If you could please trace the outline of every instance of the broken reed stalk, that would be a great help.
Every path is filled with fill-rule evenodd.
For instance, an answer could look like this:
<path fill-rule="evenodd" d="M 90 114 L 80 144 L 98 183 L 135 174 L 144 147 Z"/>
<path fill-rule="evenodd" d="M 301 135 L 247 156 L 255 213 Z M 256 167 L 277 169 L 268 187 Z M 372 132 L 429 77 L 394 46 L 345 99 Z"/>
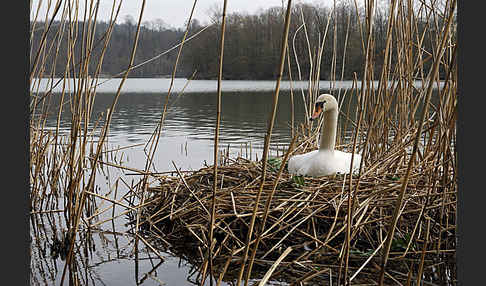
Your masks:
<path fill-rule="evenodd" d="M 189 31 L 192 20 L 193 15 L 197 1 L 198 0 L 194 0 L 190 15 L 188 19 L 185 32 L 183 38 L 179 47 L 178 54 L 175 61 L 173 71 L 171 76 L 171 80 L 161 115 L 157 126 L 152 134 L 152 138 L 147 142 L 147 146 L 150 144 L 149 158 L 146 162 L 146 166 L 145 168 L 147 172 L 150 167 L 157 148 L 160 137 L 161 132 L 163 127 L 167 111 L 169 100 L 173 86 L 178 65 L 179 60 L 187 35 Z"/>
<path fill-rule="evenodd" d="M 121 92 L 122 87 L 127 77 L 134 59 L 138 42 L 141 21 L 145 5 L 145 0 L 143 0 L 138 23 L 127 71 L 121 81 L 114 99 L 110 109 L 108 110 L 107 119 L 98 143 L 95 157 L 91 167 L 91 173 L 89 176 L 87 188 L 81 191 L 80 198 L 76 203 L 76 209 L 74 213 L 74 221 L 72 221 L 70 236 L 70 246 L 63 272 L 60 285 L 62 286 L 63 284 L 67 268 L 70 263 L 73 256 L 74 248 L 75 243 L 74 243 L 80 220 L 82 213 L 82 209 L 87 198 L 86 191 L 93 190 L 96 171 L 96 167 L 103 147 L 106 139 L 109 127 L 114 110 Z"/>
<path fill-rule="evenodd" d="M 255 199 L 250 225 L 247 235 L 246 243 L 237 282 L 238 286 L 240 285 L 247 260 L 253 230 L 256 216 L 261 195 L 265 181 L 266 174 L 268 153 L 271 139 L 271 136 L 275 119 L 279 93 L 280 83 L 282 78 L 285 60 L 285 56 L 289 30 L 291 5 L 292 0 L 288 0 L 284 28 L 281 45 L 280 60 L 278 78 L 277 76 L 275 92 L 273 99 L 273 106 L 271 115 L 269 120 L 267 132 L 264 143 L 264 148 L 262 158 L 262 165 L 263 163 L 260 187 Z M 247 277 L 251 274 L 251 269 L 250 268 L 246 271 L 248 272 Z M 245 286 L 249 283 L 247 278 L 245 281 Z"/>
<path fill-rule="evenodd" d="M 265 285 L 277 267 L 286 256 L 292 251 L 292 247 L 288 247 L 279 257 L 269 269 L 262 279 L 259 283 L 258 286 L 262 286 Z"/>
<path fill-rule="evenodd" d="M 221 112 L 221 85 L 223 69 L 224 47 L 225 26 L 226 20 L 226 16 L 227 0 L 224 0 L 224 4 L 223 8 L 222 17 L 220 41 L 219 62 L 218 78 L 217 85 L 217 100 L 216 119 L 216 123 L 214 139 L 214 153 L 213 170 L 214 174 L 213 187 L 213 191 L 211 201 L 211 210 L 209 230 L 209 238 L 207 251 L 209 263 L 210 285 L 212 286 L 213 282 L 212 280 L 213 270 L 213 238 L 215 221 L 216 211 L 216 193 L 218 186 L 218 166 L 219 162 L 218 158 L 219 150 L 219 135 Z M 205 274 L 203 273 L 202 281 L 206 280 L 205 279 Z M 200 283 L 204 285 L 204 282 Z"/>
<path fill-rule="evenodd" d="M 307 92 L 308 100 L 307 104 L 308 104 L 307 110 L 309 110 L 309 112 L 312 112 L 312 106 L 313 98 L 314 98 L 312 81 L 314 72 L 314 63 L 315 59 L 312 57 L 311 46 L 308 33 L 307 30 L 307 26 L 305 22 L 303 12 L 301 8 L 300 12 L 301 12 L 302 25 L 305 38 L 307 46 L 307 52 L 309 60 L 309 69 L 308 88 Z M 308 123 L 308 118 L 310 118 L 310 114 L 306 118 L 306 126 Z M 304 103 L 305 105 L 305 98 L 303 95 Z M 330 20 L 331 19 L 328 19 L 328 24 Z"/>
<path fill-rule="evenodd" d="M 428 109 L 434 83 L 436 77 L 438 77 L 439 66 L 441 62 L 441 58 L 445 51 L 445 44 L 449 36 L 449 32 L 454 14 L 453 12 L 457 1 L 453 0 L 450 8 L 446 26 L 442 29 L 442 39 L 436 50 L 436 57 L 432 69 L 429 74 L 425 102 L 421 115 L 418 128 L 415 137 L 412 153 L 409 160 L 407 170 L 395 206 L 392 219 L 387 232 L 387 238 L 385 246 L 385 251 L 383 255 L 383 259 L 381 265 L 381 269 L 379 277 L 379 285 L 383 285 L 385 270 L 391 246 L 392 239 L 399 216 L 399 211 L 402 204 L 404 195 L 412 168 L 415 160 L 415 156 L 417 152 L 419 140 L 421 139 L 422 130 L 426 114 Z"/>

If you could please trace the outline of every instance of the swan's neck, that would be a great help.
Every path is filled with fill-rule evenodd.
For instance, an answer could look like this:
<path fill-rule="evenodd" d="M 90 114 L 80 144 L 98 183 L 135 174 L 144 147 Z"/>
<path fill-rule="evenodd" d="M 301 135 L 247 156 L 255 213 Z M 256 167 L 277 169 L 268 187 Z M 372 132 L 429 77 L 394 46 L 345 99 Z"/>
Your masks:
<path fill-rule="evenodd" d="M 325 112 L 323 120 L 323 126 L 321 126 L 321 134 L 319 150 L 329 150 L 333 151 L 335 147 L 336 135 L 336 131 L 338 115 L 337 109 L 332 109 Z"/>

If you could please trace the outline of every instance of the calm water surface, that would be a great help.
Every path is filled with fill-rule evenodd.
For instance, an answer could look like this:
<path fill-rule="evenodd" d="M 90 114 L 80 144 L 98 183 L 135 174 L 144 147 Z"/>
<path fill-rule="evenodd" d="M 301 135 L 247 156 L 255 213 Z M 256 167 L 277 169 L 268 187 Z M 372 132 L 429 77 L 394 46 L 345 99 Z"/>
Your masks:
<path fill-rule="evenodd" d="M 173 170 L 172 160 L 179 168 L 188 169 L 198 169 L 202 167 L 204 161 L 212 165 L 216 112 L 216 93 L 186 93 L 184 94 L 171 96 L 155 159 L 155 166 L 158 171 L 164 171 Z M 243 156 L 249 155 L 249 149 L 251 144 L 253 157 L 261 153 L 264 137 L 271 112 L 273 96 L 272 92 L 227 92 L 222 95 L 222 106 L 220 132 L 220 148 L 227 148 L 229 144 L 232 155 L 238 155 L 243 147 Z M 121 147 L 147 143 L 159 122 L 167 94 L 141 93 L 124 93 L 120 97 L 113 116 L 109 134 L 109 145 Z M 281 148 L 289 143 L 291 128 L 291 108 L 289 92 L 282 91 L 280 96 L 272 138 L 272 148 L 276 150 L 277 146 Z M 110 106 L 114 98 L 113 94 L 101 93 L 97 95 L 92 117 L 96 119 L 103 115 Z M 143 154 L 144 146 L 137 146 L 124 151 L 130 161 L 130 166 L 136 168 L 144 168 L 145 158 Z M 301 98 L 295 97 L 295 125 L 304 120 L 304 110 Z M 71 114 L 66 104 L 59 124 L 65 132 L 69 132 Z M 50 128 L 54 128 L 56 123 L 55 108 L 53 108 L 52 116 L 48 118 L 47 124 Z M 96 129 L 95 134 L 100 132 Z"/>

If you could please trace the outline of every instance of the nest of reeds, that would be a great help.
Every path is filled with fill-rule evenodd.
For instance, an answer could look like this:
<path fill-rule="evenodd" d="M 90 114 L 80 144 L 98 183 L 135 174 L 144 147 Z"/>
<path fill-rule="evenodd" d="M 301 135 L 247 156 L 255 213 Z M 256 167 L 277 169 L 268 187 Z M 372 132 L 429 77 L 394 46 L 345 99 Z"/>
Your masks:
<path fill-rule="evenodd" d="M 266 176 L 257 210 L 250 250 L 257 236 L 261 236 L 254 262 L 254 277 L 267 270 L 289 246 L 293 249 L 280 264 L 273 278 L 291 281 L 312 281 L 322 284 L 342 268 L 347 234 L 348 210 L 352 212 L 349 243 L 349 270 L 355 281 L 375 281 L 380 268 L 382 248 L 406 168 L 403 158 L 396 153 L 401 147 L 398 143 L 396 148 L 381 155 L 381 160 L 366 167 L 362 175 L 338 175 L 315 178 L 291 175 L 285 170 L 279 174 L 281 158 L 268 159 Z M 453 263 L 455 250 L 455 210 L 456 194 L 454 181 L 444 179 L 449 174 L 442 174 L 435 168 L 434 178 L 427 174 L 434 167 L 417 164 L 410 175 L 391 247 L 387 279 L 406 281 L 422 265 L 422 274 L 436 281 L 450 266 L 447 261 Z M 148 188 L 150 194 L 141 215 L 141 228 L 147 237 L 190 261 L 193 265 L 202 265 L 207 258 L 208 235 L 213 191 L 214 171 L 212 165 L 193 172 L 177 172 L 176 176 L 158 176 L 159 185 Z M 225 163 L 218 168 L 218 186 L 215 196 L 215 213 L 213 258 L 215 274 L 225 272 L 225 279 L 232 279 L 232 267 L 239 267 L 245 246 L 257 195 L 260 188 L 262 173 L 262 163 L 240 158 L 233 159 L 226 158 Z M 264 226 L 263 217 L 266 203 L 269 197 L 268 216 Z"/>

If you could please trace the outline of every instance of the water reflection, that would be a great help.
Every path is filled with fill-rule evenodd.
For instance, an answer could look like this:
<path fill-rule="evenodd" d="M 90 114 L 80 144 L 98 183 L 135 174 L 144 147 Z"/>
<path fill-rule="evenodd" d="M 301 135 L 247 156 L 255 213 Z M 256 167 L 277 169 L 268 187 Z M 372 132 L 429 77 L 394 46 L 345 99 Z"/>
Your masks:
<path fill-rule="evenodd" d="M 216 113 L 216 95 L 212 93 L 190 93 L 179 96 L 174 95 L 170 98 L 155 164 L 162 170 L 174 169 L 171 163 L 172 159 L 182 168 L 200 168 L 205 161 L 212 165 L 212 154 Z M 225 92 L 222 97 L 222 106 L 220 136 L 221 147 L 231 146 L 236 154 L 244 148 L 249 149 L 251 144 L 252 152 L 256 157 L 262 148 L 272 107 L 272 100 L 273 94 L 269 92 Z M 110 125 L 109 140 L 111 144 L 122 146 L 148 142 L 151 135 L 160 119 L 165 100 L 166 94 L 127 93 L 120 96 Z M 287 145 L 290 140 L 292 118 L 291 113 L 290 92 L 281 92 L 272 137 L 272 148 L 281 145 Z M 92 119 L 103 118 L 114 99 L 114 94 L 97 94 L 92 115 Z M 295 125 L 304 121 L 304 109 L 301 96 L 295 96 Z M 126 154 L 137 162 L 135 168 L 142 167 L 145 157 L 142 146 L 137 150 L 131 150 Z M 71 115 L 68 104 L 64 104 L 60 125 L 62 129 L 66 130 L 70 127 Z M 54 103 L 51 107 L 51 113 L 46 124 L 52 128 L 56 125 L 57 107 Z M 59 102 L 60 96 L 56 94 L 54 102 Z M 103 119 L 97 126 L 103 126 Z M 184 149 L 188 150 L 187 156 Z M 91 124 L 90 129 L 95 125 Z"/>
<path fill-rule="evenodd" d="M 134 257 L 134 236 L 126 232 L 119 232 L 115 225 L 111 228 L 109 222 L 104 230 L 95 228 L 88 231 L 79 231 L 76 243 L 74 261 L 69 267 L 63 285 L 76 285 L 76 280 L 82 285 L 191 285 L 186 278 L 191 276 L 195 266 L 167 251 L 160 251 L 163 261 L 153 254 L 152 250 L 139 243 L 139 253 L 137 261 Z M 63 230 L 63 219 L 61 213 L 50 213 L 39 215 L 31 215 L 31 240 L 30 267 L 31 271 L 30 280 L 30 285 L 60 285 L 65 265 L 68 245 L 64 239 L 66 234 Z M 69 271 L 73 272 L 73 278 L 69 276 Z M 136 276 L 136 268 L 139 272 Z"/>
<path fill-rule="evenodd" d="M 222 99 L 221 128 L 221 140 L 234 140 L 247 142 L 246 138 L 257 138 L 261 139 L 266 130 L 272 103 L 271 98 L 273 93 L 245 93 L 233 92 L 224 94 Z M 171 137 L 183 134 L 193 139 L 212 140 L 214 135 L 216 102 L 216 95 L 211 93 L 205 94 L 186 94 L 179 96 L 172 96 L 170 102 L 164 125 L 165 135 Z M 165 100 L 165 94 L 145 94 L 134 93 L 130 94 L 124 94 L 120 97 L 113 115 L 110 135 L 114 136 L 122 134 L 129 134 L 146 135 L 152 132 L 160 118 Z M 274 130 L 276 135 L 283 136 L 283 139 L 288 139 L 290 133 L 291 111 L 289 92 L 281 92 Z M 98 94 L 91 118 L 97 118 L 109 108 L 114 98 L 114 94 Z M 70 123 L 71 115 L 67 104 L 65 104 L 61 118 L 61 127 L 68 128 Z M 302 121 L 304 114 L 304 109 L 301 103 L 302 99 L 296 98 L 295 117 L 297 122 Z M 48 119 L 48 125 L 55 126 L 57 106 L 51 106 L 51 115 Z M 140 141 L 144 138 L 140 137 Z"/>

